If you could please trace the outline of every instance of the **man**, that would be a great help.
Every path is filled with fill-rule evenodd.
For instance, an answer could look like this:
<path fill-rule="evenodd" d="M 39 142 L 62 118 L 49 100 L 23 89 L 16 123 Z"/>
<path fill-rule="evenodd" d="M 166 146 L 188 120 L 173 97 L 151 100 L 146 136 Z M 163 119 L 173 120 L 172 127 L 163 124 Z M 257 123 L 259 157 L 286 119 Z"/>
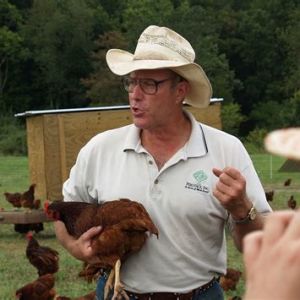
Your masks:
<path fill-rule="evenodd" d="M 80 151 L 77 161 L 63 187 L 64 200 L 93 202 L 110 200 L 123 197 L 142 202 L 159 230 L 159 240 L 150 237 L 146 244 L 140 252 L 128 258 L 121 268 L 121 276 L 127 292 L 132 299 L 223 299 L 223 294 L 216 278 L 226 271 L 226 244 L 224 231 L 225 225 L 229 223 L 237 247 L 241 250 L 241 241 L 245 234 L 262 227 L 262 214 L 272 211 L 265 198 L 264 191 L 248 154 L 238 139 L 214 128 L 198 123 L 192 115 L 183 109 L 183 101 L 195 107 L 204 107 L 209 104 L 212 93 L 211 85 L 202 68 L 194 62 L 195 54 L 191 44 L 177 33 L 165 27 L 150 26 L 141 34 L 134 55 L 122 50 L 114 49 L 108 51 L 106 59 L 109 67 L 115 74 L 123 76 L 124 87 L 128 93 L 133 121 L 132 125 L 108 131 L 97 135 Z M 99 232 L 100 228 L 92 228 L 77 240 L 70 237 L 61 223 L 56 223 L 57 237 L 72 255 L 85 261 L 93 261 L 93 251 L 90 246 L 90 239 Z M 100 279 L 97 290 L 99 300 L 103 283 Z"/>

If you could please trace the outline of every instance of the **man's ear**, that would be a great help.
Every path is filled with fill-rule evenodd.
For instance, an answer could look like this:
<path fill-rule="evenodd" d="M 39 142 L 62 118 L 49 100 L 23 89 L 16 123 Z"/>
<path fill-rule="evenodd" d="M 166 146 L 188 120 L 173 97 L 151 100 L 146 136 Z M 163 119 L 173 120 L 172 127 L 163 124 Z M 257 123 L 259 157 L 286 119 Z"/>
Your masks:
<path fill-rule="evenodd" d="M 182 103 L 184 100 L 186 96 L 189 92 L 190 88 L 190 85 L 188 81 L 184 80 L 178 82 L 176 88 L 176 103 Z"/>

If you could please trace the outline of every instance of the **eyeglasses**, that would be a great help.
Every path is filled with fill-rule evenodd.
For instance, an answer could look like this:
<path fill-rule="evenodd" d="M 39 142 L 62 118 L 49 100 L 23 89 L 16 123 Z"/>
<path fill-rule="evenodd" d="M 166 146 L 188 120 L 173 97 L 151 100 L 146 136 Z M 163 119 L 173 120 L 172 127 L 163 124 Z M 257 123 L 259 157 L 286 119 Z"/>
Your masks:
<path fill-rule="evenodd" d="M 147 78 L 137 79 L 129 77 L 123 77 L 123 83 L 124 87 L 127 92 L 132 93 L 134 89 L 138 84 L 142 90 L 145 94 L 152 95 L 156 94 L 158 89 L 158 86 L 164 82 L 170 80 L 174 79 L 173 77 L 164 79 L 159 81 L 153 79 Z"/>

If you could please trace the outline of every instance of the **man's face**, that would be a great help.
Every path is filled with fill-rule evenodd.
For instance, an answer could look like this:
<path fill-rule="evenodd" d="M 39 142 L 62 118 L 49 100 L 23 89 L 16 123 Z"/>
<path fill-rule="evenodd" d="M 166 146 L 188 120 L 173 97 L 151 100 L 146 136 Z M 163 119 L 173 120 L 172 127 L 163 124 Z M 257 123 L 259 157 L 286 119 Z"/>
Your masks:
<path fill-rule="evenodd" d="M 142 70 L 136 71 L 130 74 L 130 79 L 133 79 L 130 86 L 129 97 L 129 102 L 133 118 L 133 121 L 136 126 L 143 129 L 154 129 L 163 126 L 177 106 L 176 101 L 176 74 L 168 69 L 162 69 L 160 70 Z M 149 81 L 145 79 L 151 79 Z"/>

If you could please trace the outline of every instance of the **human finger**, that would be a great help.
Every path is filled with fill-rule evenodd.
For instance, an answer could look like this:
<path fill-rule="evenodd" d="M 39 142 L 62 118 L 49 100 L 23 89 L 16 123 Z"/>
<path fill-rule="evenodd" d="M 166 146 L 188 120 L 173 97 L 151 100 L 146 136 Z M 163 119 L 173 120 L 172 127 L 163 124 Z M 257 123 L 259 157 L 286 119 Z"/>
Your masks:
<path fill-rule="evenodd" d="M 252 264 L 252 262 L 256 260 L 261 249 L 262 243 L 263 238 L 264 234 L 262 230 L 258 230 L 260 231 L 255 231 L 248 234 L 244 237 L 243 242 L 243 257 L 245 265 L 247 266 Z"/>
<path fill-rule="evenodd" d="M 300 237 L 300 212 L 298 209 L 297 211 L 293 211 L 290 213 L 293 213 L 293 217 L 287 229 L 286 228 L 285 237 L 286 238 L 290 240 L 291 239 L 299 239 Z"/>
<path fill-rule="evenodd" d="M 266 217 L 264 228 L 265 235 L 263 243 L 273 245 L 274 242 L 278 241 L 279 238 L 282 238 L 286 230 L 289 225 L 295 214 L 295 212 L 293 211 L 289 211 L 285 210 L 287 211 L 280 211 L 274 212 L 270 214 Z"/>
<path fill-rule="evenodd" d="M 83 233 L 81 237 L 83 237 L 81 238 L 85 240 L 89 240 L 91 239 L 97 235 L 101 233 L 102 229 L 102 227 L 100 226 L 97 226 L 93 227 L 89 229 L 84 233 Z"/>
<path fill-rule="evenodd" d="M 222 170 L 221 170 L 217 168 L 213 168 L 212 171 L 214 175 L 218 177 L 222 174 Z"/>
<path fill-rule="evenodd" d="M 236 169 L 232 167 L 227 167 L 222 170 L 222 173 L 227 175 L 229 177 L 235 180 L 238 180 L 242 178 L 242 176 L 239 170 Z"/>

